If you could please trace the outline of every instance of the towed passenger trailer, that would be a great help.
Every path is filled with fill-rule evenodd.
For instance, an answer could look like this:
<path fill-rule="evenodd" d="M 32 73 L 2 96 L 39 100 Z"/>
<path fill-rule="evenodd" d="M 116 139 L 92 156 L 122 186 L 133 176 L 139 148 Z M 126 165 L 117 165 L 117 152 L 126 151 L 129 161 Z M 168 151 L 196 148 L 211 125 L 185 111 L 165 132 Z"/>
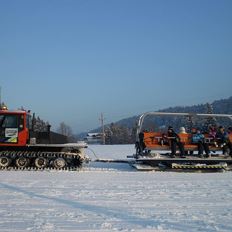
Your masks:
<path fill-rule="evenodd" d="M 206 132 L 205 139 L 209 146 L 210 151 L 214 153 L 210 157 L 206 158 L 199 158 L 196 153 L 198 149 L 197 148 L 197 144 L 192 144 L 192 134 L 190 133 L 178 134 L 182 143 L 183 143 L 186 154 L 185 158 L 178 157 L 174 158 L 170 158 L 170 146 L 168 143 L 164 143 L 164 139 L 163 132 L 154 130 L 150 131 L 144 130 L 144 124 L 145 120 L 148 116 L 161 117 L 169 116 L 174 117 L 201 118 L 228 118 L 232 123 L 232 115 L 226 114 L 208 114 L 178 113 L 156 112 L 148 112 L 141 115 L 139 119 L 137 128 L 136 137 L 136 154 L 134 155 L 135 161 L 132 166 L 139 170 L 165 170 L 169 169 L 194 170 L 221 170 L 223 169 L 228 170 L 232 170 L 232 158 L 221 153 L 222 148 L 215 145 L 212 140 Z M 143 142 L 145 146 L 145 150 L 141 146 L 141 142 Z M 230 142 L 232 142 L 232 134 L 229 135 Z M 141 133 L 143 133 L 143 141 L 141 141 Z M 168 125 L 164 125 L 167 127 Z"/>

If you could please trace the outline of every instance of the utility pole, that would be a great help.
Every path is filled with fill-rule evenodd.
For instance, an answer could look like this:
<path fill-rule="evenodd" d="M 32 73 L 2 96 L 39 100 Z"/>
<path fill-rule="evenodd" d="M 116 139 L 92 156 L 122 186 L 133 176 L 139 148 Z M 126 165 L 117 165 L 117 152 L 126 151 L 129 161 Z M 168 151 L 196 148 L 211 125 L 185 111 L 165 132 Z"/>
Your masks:
<path fill-rule="evenodd" d="M 105 145 L 105 135 L 104 122 L 105 119 L 102 112 L 101 114 L 100 119 L 99 119 L 101 123 L 102 131 L 102 144 Z"/>

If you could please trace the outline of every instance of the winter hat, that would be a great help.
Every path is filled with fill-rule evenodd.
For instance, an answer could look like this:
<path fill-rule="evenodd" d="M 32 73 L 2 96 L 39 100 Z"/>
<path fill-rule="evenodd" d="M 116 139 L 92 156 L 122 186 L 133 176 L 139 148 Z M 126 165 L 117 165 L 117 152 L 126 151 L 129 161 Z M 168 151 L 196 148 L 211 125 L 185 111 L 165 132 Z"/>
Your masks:
<path fill-rule="evenodd" d="M 180 129 L 180 133 L 186 133 L 185 127 L 180 127 L 179 131 Z"/>

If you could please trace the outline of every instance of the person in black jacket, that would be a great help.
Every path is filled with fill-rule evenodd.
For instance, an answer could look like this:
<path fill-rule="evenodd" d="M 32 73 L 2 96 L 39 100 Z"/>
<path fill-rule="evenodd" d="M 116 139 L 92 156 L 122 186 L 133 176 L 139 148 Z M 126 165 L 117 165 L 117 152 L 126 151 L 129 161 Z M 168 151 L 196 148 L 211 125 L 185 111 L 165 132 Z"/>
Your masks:
<path fill-rule="evenodd" d="M 228 151 L 229 153 L 229 154 L 232 158 L 232 143 L 230 141 L 229 137 L 229 133 L 226 132 L 224 127 L 222 126 L 220 126 L 218 131 L 216 135 L 216 137 L 217 141 L 220 146 L 221 148 L 222 146 L 223 154 L 227 154 Z"/>
<path fill-rule="evenodd" d="M 141 132 L 139 134 L 139 140 L 140 152 L 142 153 L 146 147 L 145 143 L 144 142 L 144 134 L 145 133 Z"/>
<path fill-rule="evenodd" d="M 171 157 L 173 157 L 173 159 L 176 155 L 176 149 L 177 145 L 180 151 L 180 157 L 185 158 L 185 153 L 183 144 L 180 140 L 180 138 L 178 134 L 176 133 L 175 132 L 172 126 L 169 126 L 168 129 L 167 135 L 170 142 L 171 152 Z"/>

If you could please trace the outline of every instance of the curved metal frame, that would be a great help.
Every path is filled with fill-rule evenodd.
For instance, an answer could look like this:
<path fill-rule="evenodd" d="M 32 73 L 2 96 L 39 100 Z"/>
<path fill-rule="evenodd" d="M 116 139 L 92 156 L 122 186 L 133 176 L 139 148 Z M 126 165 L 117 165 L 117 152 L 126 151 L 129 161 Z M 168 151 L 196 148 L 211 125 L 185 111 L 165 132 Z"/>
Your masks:
<path fill-rule="evenodd" d="M 215 117 L 228 118 L 232 120 L 232 115 L 228 114 L 209 114 L 191 113 L 177 113 L 159 112 L 147 112 L 143 114 L 142 114 L 139 119 L 136 134 L 136 141 L 139 141 L 139 134 L 141 131 L 144 120 L 148 115 L 160 116 L 164 115 L 169 116 L 186 116 L 193 117 L 197 116 L 202 117 Z"/>

